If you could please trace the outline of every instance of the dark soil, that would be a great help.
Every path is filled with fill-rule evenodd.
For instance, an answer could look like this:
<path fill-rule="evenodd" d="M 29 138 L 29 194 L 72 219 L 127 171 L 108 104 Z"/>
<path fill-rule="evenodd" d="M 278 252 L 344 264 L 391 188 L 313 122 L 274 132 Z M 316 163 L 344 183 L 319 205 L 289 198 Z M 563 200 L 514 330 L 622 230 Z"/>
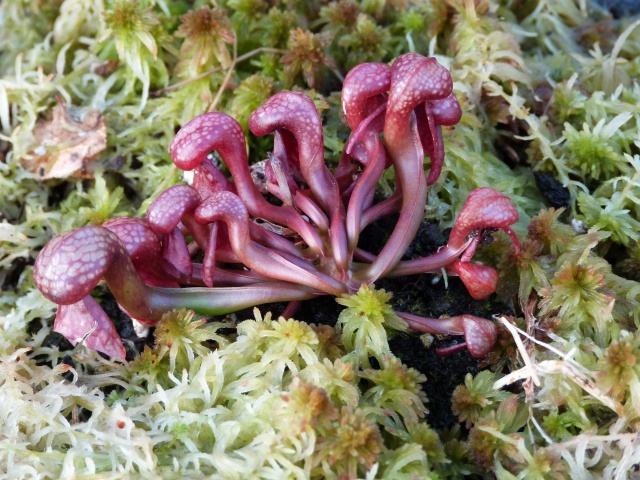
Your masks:
<path fill-rule="evenodd" d="M 568 208 L 570 204 L 571 197 L 570 196 L 569 190 L 551 175 L 543 172 L 534 172 L 534 175 L 538 188 L 548 202 L 554 207 L 559 208 L 563 207 Z"/>
<path fill-rule="evenodd" d="M 14 291 L 16 290 L 22 273 L 27 265 L 35 263 L 32 259 L 16 258 L 11 264 L 5 274 L 4 281 L 2 285 L 2 289 L 6 291 Z"/>
<path fill-rule="evenodd" d="M 614 17 L 615 18 L 623 18 L 635 15 L 640 13 L 640 2 L 637 0 L 596 0 L 600 5 L 610 10 Z"/>

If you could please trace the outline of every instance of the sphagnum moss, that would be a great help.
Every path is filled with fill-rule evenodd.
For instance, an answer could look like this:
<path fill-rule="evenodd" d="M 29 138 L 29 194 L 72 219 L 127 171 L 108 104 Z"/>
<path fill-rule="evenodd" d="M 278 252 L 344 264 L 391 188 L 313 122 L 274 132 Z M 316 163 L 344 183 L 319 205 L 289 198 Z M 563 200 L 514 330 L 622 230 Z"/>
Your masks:
<path fill-rule="evenodd" d="M 417 418 L 425 409 L 419 387 L 420 375 L 401 365 L 386 348 L 365 354 L 378 362 L 362 370 L 363 350 L 346 351 L 331 326 L 310 327 L 266 316 L 242 322 L 236 334 L 217 330 L 218 350 L 203 347 L 201 320 L 182 312 L 170 342 L 158 331 L 158 343 L 126 364 L 111 362 L 80 346 L 70 353 L 50 341 L 53 307 L 33 289 L 31 261 L 50 235 L 141 207 L 180 178 L 165 153 L 176 128 L 209 108 L 220 91 L 217 107 L 242 112 L 253 81 L 269 95 L 291 82 L 277 52 L 264 52 L 225 70 L 234 50 L 223 40 L 205 66 L 218 72 L 154 98 L 150 93 L 186 80 L 180 71 L 202 72 L 197 47 L 189 48 L 183 35 L 194 10 L 181 2 L 22 1 L 4 0 L 0 5 L 0 387 L 2 406 L 0 462 L 7 478 L 69 478 L 105 473 L 133 477 L 220 477 L 232 472 L 248 477 L 330 477 L 338 472 L 372 478 L 449 477 L 482 472 L 469 459 L 483 463 L 501 478 L 625 477 L 640 463 L 636 426 L 639 417 L 636 353 L 640 310 L 640 286 L 629 274 L 640 267 L 636 250 L 640 217 L 638 176 L 639 32 L 633 18 L 610 19 L 608 12 L 592 1 L 435 1 L 413 4 L 338 1 L 327 4 L 248 1 L 219 2 L 216 12 L 238 37 L 238 56 L 257 48 L 286 49 L 291 29 L 328 37 L 318 65 L 302 65 L 310 74 L 292 80 L 307 88 L 309 80 L 335 110 L 324 114 L 327 155 L 341 151 L 344 130 L 330 93 L 338 89 L 339 75 L 363 52 L 354 51 L 373 36 L 384 41 L 376 60 L 386 62 L 409 50 L 434 54 L 450 68 L 464 113 L 460 126 L 443 134 L 448 161 L 441 178 L 431 189 L 426 213 L 448 228 L 470 190 L 488 184 L 510 195 L 520 213 L 518 232 L 523 239 L 523 255 L 503 261 L 503 299 L 514 304 L 513 331 L 502 324 L 500 351 L 513 353 L 456 390 L 455 411 L 471 430 L 468 435 L 455 428 L 437 433 Z M 21 163 L 34 148 L 33 127 L 53 111 L 58 93 L 66 104 L 97 108 L 106 118 L 108 146 L 96 161 L 102 172 L 94 181 L 62 180 L 42 182 Z M 528 167 L 553 175 L 571 193 L 566 211 L 549 212 Z M 340 418 L 353 418 L 354 456 L 335 453 L 336 443 L 318 442 L 320 436 L 341 431 Z M 251 150 L 253 160 L 264 159 L 268 145 L 256 141 Z M 300 417 L 298 403 L 315 406 L 316 418 Z M 485 250 L 488 258 L 503 257 L 498 244 Z M 295 329 L 296 346 L 285 341 L 288 329 Z M 386 344 L 386 332 L 377 328 L 378 346 Z M 492 389 L 520 379 L 509 391 Z M 398 384 L 391 383 L 385 372 L 397 372 Z M 135 22 L 124 22 L 130 9 L 136 11 Z M 589 230 L 586 234 L 575 232 L 569 222 Z M 404 392 L 411 403 L 393 403 Z M 603 141 L 593 146 L 594 133 Z"/>

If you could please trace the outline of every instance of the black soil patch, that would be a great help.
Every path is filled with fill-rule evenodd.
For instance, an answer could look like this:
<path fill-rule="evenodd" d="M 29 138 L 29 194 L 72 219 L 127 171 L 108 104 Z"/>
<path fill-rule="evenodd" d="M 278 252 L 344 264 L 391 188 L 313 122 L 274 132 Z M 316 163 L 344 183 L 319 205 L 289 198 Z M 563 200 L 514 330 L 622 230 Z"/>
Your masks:
<path fill-rule="evenodd" d="M 539 172 L 534 172 L 535 181 L 538 188 L 548 202 L 554 207 L 559 208 L 563 207 L 568 209 L 571 199 L 569 190 L 551 175 L 547 173 Z"/>
<path fill-rule="evenodd" d="M 21 258 L 16 258 L 11 264 L 6 274 L 4 282 L 1 286 L 3 290 L 8 291 L 16 291 L 20 277 L 24 270 L 27 265 L 32 265 L 34 262 L 34 260 L 30 258 L 29 259 Z"/>
<path fill-rule="evenodd" d="M 458 421 L 451 411 L 451 394 L 458 385 L 462 384 L 467 373 L 474 375 L 478 372 L 478 360 L 474 359 L 466 350 L 444 357 L 437 356 L 435 346 L 444 346 L 454 342 L 437 341 L 431 348 L 427 348 L 416 334 L 401 333 L 390 339 L 390 346 L 395 355 L 399 357 L 404 364 L 419 371 L 425 375 L 427 379 L 422 387 L 428 399 L 428 413 L 427 420 L 431 427 L 440 430 L 451 427 Z"/>
<path fill-rule="evenodd" d="M 135 332 L 131 318 L 121 310 L 111 292 L 106 289 L 101 297 L 100 304 L 107 315 L 113 322 L 119 335 L 122 338 L 126 353 L 126 360 L 131 361 L 143 351 L 145 345 L 153 346 L 154 340 L 153 334 L 143 338 L 139 338 Z"/>

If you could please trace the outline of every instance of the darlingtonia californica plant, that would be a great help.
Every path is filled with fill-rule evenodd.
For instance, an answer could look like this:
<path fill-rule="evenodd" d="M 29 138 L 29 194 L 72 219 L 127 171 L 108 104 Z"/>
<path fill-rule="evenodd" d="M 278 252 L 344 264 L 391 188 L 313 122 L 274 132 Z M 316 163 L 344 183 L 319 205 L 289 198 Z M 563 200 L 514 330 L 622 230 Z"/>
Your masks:
<path fill-rule="evenodd" d="M 444 159 L 442 127 L 457 124 L 462 110 L 452 90 L 451 74 L 434 59 L 411 53 L 400 56 L 393 64 L 370 63 L 357 66 L 345 78 L 342 94 L 343 114 L 352 131 L 336 170 L 332 172 L 325 163 L 322 122 L 311 100 L 301 93 L 285 92 L 276 94 L 251 115 L 249 126 L 254 136 L 274 135 L 273 150 L 265 164 L 266 187 L 271 199 L 254 183 L 249 166 L 242 127 L 227 114 L 212 112 L 196 117 L 178 132 L 170 146 L 171 158 L 180 169 L 194 171 L 193 186 L 179 185 L 167 189 L 150 205 L 145 219 L 119 218 L 58 235 L 47 244 L 36 261 L 34 279 L 43 294 L 59 306 L 54 328 L 73 342 L 84 340 L 87 346 L 116 357 L 124 358 L 124 347 L 112 323 L 89 294 L 103 278 L 123 310 L 136 320 L 151 326 L 172 308 L 184 307 L 205 315 L 225 314 L 254 305 L 278 301 L 291 302 L 285 313 L 290 314 L 297 302 L 323 295 L 349 294 L 383 277 L 446 271 L 461 278 L 474 299 L 483 299 L 495 290 L 498 275 L 493 268 L 471 262 L 476 247 L 485 236 L 500 228 L 510 237 L 518 251 L 518 240 L 510 226 L 517 221 L 518 215 L 508 197 L 488 187 L 473 190 L 462 209 L 445 247 L 425 258 L 400 260 L 418 231 L 424 212 L 428 186 L 438 179 Z M 496 339 L 496 328 L 491 321 L 467 315 L 443 319 L 434 319 L 398 312 L 412 328 L 421 331 L 465 336 L 465 347 L 477 358 L 489 353 Z M 358 240 L 366 225 L 393 213 L 399 217 L 385 245 L 377 255 L 362 249 Z M 393 165 L 396 189 L 390 197 L 374 205 L 375 186 L 385 170 Z M 215 151 L 230 173 L 232 182 L 215 167 L 209 155 Z M 431 160 L 428 176 L 424 171 L 425 152 Z"/>

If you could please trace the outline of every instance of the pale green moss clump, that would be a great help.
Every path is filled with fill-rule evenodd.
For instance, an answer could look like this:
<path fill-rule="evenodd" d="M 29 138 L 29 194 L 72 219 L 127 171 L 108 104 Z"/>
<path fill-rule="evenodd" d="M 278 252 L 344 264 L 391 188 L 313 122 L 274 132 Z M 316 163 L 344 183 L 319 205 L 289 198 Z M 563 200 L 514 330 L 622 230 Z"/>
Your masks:
<path fill-rule="evenodd" d="M 45 474 L 50 478 L 87 476 L 111 471 L 145 477 L 154 473 L 170 479 L 196 475 L 211 478 L 328 478 L 348 477 L 427 478 L 435 462 L 445 462 L 443 448 L 436 433 L 424 422 L 425 398 L 420 385 L 426 378 L 387 352 L 378 369 L 364 369 L 348 361 L 349 357 L 333 327 L 315 326 L 291 319 L 263 317 L 256 308 L 255 319 L 238 323 L 237 336 L 224 337 L 215 332 L 225 324 L 207 324 L 195 319 L 192 312 L 179 311 L 166 315 L 157 328 L 156 344 L 127 365 L 109 363 L 92 352 L 80 349 L 82 368 L 77 371 L 65 364 L 39 367 L 24 348 L 2 358 L 0 366 L 0 398 L 2 405 L 3 436 L 0 442 L 0 463 L 12 474 Z M 219 348 L 211 352 L 200 344 L 203 340 L 216 339 Z M 66 380 L 61 376 L 68 371 L 74 375 Z M 107 397 L 102 391 L 107 387 L 112 391 Z"/>
<path fill-rule="evenodd" d="M 355 362 L 366 367 L 370 366 L 369 357 L 375 358 L 380 363 L 384 362 L 385 357 L 391 353 L 387 338 L 387 329 L 394 331 L 406 331 L 408 327 L 405 321 L 398 316 L 389 304 L 392 294 L 365 284 L 363 284 L 355 295 L 344 295 L 336 300 L 340 304 L 346 307 L 339 316 L 336 325 L 337 331 L 341 334 L 344 345 L 352 353 Z"/>

